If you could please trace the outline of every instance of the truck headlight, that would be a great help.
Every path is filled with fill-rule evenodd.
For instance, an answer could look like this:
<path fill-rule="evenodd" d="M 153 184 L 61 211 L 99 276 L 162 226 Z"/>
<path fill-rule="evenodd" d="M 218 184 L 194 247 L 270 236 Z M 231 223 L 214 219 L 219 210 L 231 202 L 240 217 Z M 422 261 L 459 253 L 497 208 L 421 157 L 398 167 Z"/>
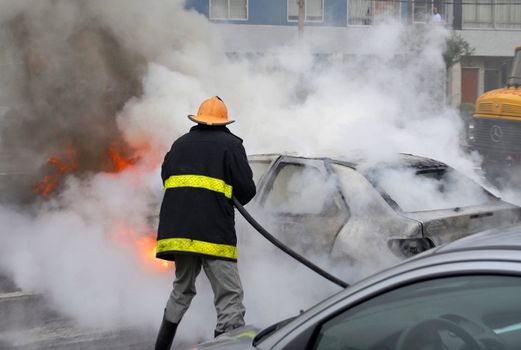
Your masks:
<path fill-rule="evenodd" d="M 474 131 L 475 127 L 473 120 L 468 123 L 467 131 L 467 135 L 468 141 L 473 142 L 475 139 Z"/>

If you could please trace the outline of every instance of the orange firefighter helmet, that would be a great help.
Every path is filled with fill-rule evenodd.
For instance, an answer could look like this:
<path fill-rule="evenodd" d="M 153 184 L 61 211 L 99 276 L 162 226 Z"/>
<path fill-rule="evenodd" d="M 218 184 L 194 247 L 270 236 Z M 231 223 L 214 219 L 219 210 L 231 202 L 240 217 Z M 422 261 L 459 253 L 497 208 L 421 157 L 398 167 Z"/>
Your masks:
<path fill-rule="evenodd" d="M 201 103 L 197 115 L 188 115 L 189 119 L 197 123 L 216 126 L 222 125 L 226 125 L 234 122 L 234 120 L 229 120 L 228 117 L 227 107 L 224 103 L 218 96 L 214 96 L 214 97 L 207 99 Z"/>

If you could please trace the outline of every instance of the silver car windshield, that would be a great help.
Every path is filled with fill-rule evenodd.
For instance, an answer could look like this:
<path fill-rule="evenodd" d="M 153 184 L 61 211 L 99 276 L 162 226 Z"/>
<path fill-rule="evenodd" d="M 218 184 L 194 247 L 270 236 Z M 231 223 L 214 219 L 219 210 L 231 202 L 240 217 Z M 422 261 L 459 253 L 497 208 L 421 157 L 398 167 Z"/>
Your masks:
<path fill-rule="evenodd" d="M 481 205 L 498 199 L 469 178 L 451 168 L 416 169 L 412 168 L 383 168 L 369 171 L 367 177 L 379 191 L 387 195 L 405 212 L 413 212 L 457 208 Z"/>

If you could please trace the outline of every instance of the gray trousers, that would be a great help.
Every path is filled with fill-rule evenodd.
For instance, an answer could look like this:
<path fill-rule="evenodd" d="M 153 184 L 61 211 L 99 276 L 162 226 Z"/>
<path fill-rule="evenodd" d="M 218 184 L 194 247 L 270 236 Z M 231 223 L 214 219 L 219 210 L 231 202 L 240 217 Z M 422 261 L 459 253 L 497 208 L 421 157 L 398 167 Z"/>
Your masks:
<path fill-rule="evenodd" d="M 173 288 L 167 303 L 165 311 L 165 316 L 168 321 L 175 323 L 179 323 L 185 313 L 188 309 L 193 298 L 196 294 L 195 281 L 202 267 L 211 285 L 214 295 L 214 303 L 217 314 L 217 322 L 215 331 L 219 333 L 225 332 L 244 325 L 244 320 L 245 308 L 243 304 L 243 291 L 237 267 L 237 262 L 218 259 L 201 255 L 189 254 L 177 254 L 175 257 L 175 279 L 173 283 Z"/>

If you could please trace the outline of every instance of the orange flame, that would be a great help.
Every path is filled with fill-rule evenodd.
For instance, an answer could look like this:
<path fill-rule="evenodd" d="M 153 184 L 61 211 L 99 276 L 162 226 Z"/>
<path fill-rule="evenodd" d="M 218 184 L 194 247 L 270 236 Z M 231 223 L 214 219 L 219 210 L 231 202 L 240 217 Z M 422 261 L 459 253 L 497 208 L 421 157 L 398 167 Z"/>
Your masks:
<path fill-rule="evenodd" d="M 46 175 L 34 185 L 34 192 L 39 195 L 47 197 L 57 189 L 63 176 L 68 173 L 72 173 L 78 169 L 77 158 L 76 152 L 72 147 L 68 147 L 63 156 L 50 156 L 47 160 L 47 165 L 51 168 L 50 174 Z M 111 162 L 112 168 L 109 173 L 118 173 L 137 163 L 137 157 L 125 157 L 122 152 L 114 147 L 109 147 L 107 152 Z"/>
<path fill-rule="evenodd" d="M 164 272 L 169 271 L 169 268 L 173 266 L 173 263 L 156 258 L 156 243 L 155 234 L 151 233 L 147 235 L 139 234 L 133 229 L 120 221 L 116 226 L 116 237 L 120 238 L 119 240 L 131 245 L 136 252 L 139 259 L 143 265 L 148 267 L 152 270 L 160 272 Z M 136 164 L 139 158 L 135 157 L 131 158 L 123 156 L 123 153 L 114 147 L 109 147 L 108 154 L 112 162 L 113 168 L 112 173 L 118 173 Z"/>
<path fill-rule="evenodd" d="M 64 174 L 72 172 L 77 169 L 76 154 L 75 150 L 70 147 L 66 151 L 64 157 L 52 156 L 47 159 L 47 164 L 52 167 L 53 171 L 50 175 L 46 175 L 43 179 L 35 184 L 34 189 L 34 193 L 47 197 L 58 187 L 60 179 Z"/>
<path fill-rule="evenodd" d="M 34 192 L 45 197 L 49 196 L 51 192 L 53 192 L 58 186 L 58 180 L 55 176 L 47 175 L 41 180 L 35 184 L 34 188 Z"/>
<path fill-rule="evenodd" d="M 136 158 L 127 158 L 123 156 L 121 152 L 114 147 L 109 147 L 108 152 L 108 154 L 112 162 L 113 166 L 113 171 L 114 173 L 118 173 L 135 164 L 136 164 L 137 160 Z"/>
<path fill-rule="evenodd" d="M 156 258 L 156 242 L 154 233 L 146 234 L 141 234 L 128 225 L 122 222 L 116 222 L 114 226 L 114 230 L 111 236 L 117 242 L 131 248 L 135 253 L 142 265 L 153 271 L 160 272 L 167 272 L 173 266 L 172 262 L 161 260 Z M 68 147 L 63 156 L 52 156 L 47 159 L 47 164 L 50 170 L 50 174 L 46 175 L 38 182 L 34 185 L 34 192 L 39 195 L 47 197 L 57 189 L 64 175 L 78 170 L 77 157 L 76 151 L 72 147 Z M 111 166 L 109 173 L 114 174 L 121 172 L 130 167 L 135 165 L 139 159 L 138 157 L 126 157 L 124 152 L 113 146 L 108 148 L 107 152 L 111 162 L 108 166 Z M 104 160 L 100 160 L 101 165 Z"/>
<path fill-rule="evenodd" d="M 173 265 L 172 263 L 164 260 L 156 259 L 156 241 L 152 234 L 148 236 L 144 236 L 136 240 L 136 246 L 138 250 L 141 261 L 150 266 L 157 269 L 166 269 Z"/>
<path fill-rule="evenodd" d="M 151 233 L 146 235 L 140 234 L 128 225 L 120 221 L 121 222 L 116 223 L 114 232 L 112 236 L 115 241 L 128 245 L 134 250 L 138 258 L 144 266 L 148 267 L 151 270 L 158 272 L 168 272 L 169 268 L 173 266 L 173 263 L 156 258 L 156 245 L 155 234 Z"/>

